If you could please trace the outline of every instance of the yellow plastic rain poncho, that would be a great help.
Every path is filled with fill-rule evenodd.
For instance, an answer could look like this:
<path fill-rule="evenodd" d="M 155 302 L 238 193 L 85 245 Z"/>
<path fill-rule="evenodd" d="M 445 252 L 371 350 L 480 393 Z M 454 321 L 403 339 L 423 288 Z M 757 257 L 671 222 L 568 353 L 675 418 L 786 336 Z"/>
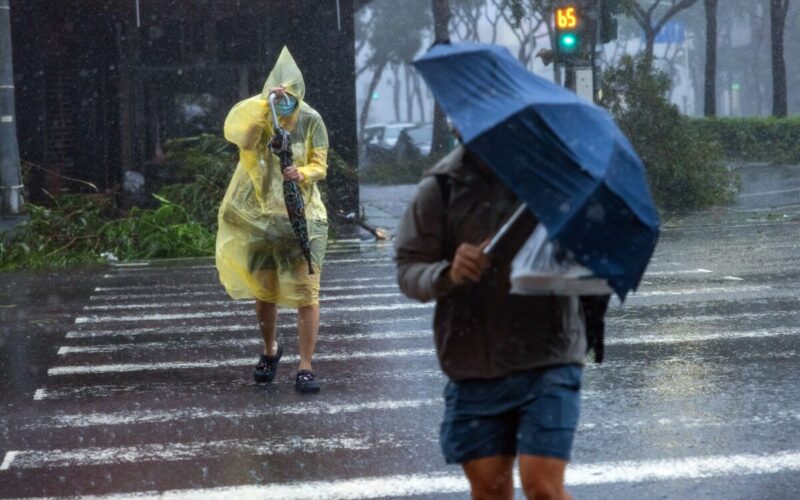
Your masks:
<path fill-rule="evenodd" d="M 305 89 L 302 75 L 288 49 L 284 47 L 260 94 L 236 104 L 229 113 L 224 126 L 225 138 L 239 147 L 240 159 L 219 210 L 219 228 L 216 241 L 216 265 L 221 282 L 233 299 L 255 299 L 295 308 L 318 304 L 320 274 L 327 242 L 328 223 L 326 210 L 322 202 L 317 182 L 326 177 L 328 140 L 327 131 L 320 115 L 304 101 Z M 283 194 L 283 180 L 279 158 L 270 152 L 268 146 L 273 134 L 272 117 L 267 100 L 270 89 L 281 86 L 298 100 L 298 106 L 291 115 L 279 118 L 281 126 L 290 132 L 294 164 L 305 179 L 300 185 L 304 201 L 313 265 L 316 274 L 308 274 L 308 267 L 289 220 Z"/>

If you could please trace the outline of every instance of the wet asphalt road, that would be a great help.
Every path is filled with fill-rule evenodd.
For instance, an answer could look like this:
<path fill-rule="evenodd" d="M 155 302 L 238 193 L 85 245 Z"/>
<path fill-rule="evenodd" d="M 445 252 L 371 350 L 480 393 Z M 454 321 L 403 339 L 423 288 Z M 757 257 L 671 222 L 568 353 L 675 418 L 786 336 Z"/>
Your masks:
<path fill-rule="evenodd" d="M 430 332 L 432 308 L 403 299 L 395 285 L 391 244 L 347 241 L 331 245 L 323 275 L 323 317 L 315 364 L 324 386 L 321 395 L 301 396 L 293 391 L 297 345 L 292 311 L 279 315 L 279 332 L 286 349 L 275 384 L 256 387 L 249 373 L 261 350 L 251 304 L 228 301 L 208 260 L 157 262 L 40 274 L 4 273 L 0 287 L 0 497 L 148 494 L 170 490 L 174 498 L 467 498 L 459 470 L 443 464 L 437 441 L 444 382 L 436 364 Z M 800 191 L 779 193 L 780 199 L 760 192 L 788 190 L 749 180 L 736 207 L 667 221 L 660 245 L 639 292 L 609 312 L 607 363 L 586 368 L 581 423 L 567 480 L 576 499 L 706 498 L 787 499 L 800 497 L 800 209 Z M 372 223 L 392 228 L 413 188 L 401 187 L 363 189 Z M 783 187 L 800 179 L 790 174 Z"/>

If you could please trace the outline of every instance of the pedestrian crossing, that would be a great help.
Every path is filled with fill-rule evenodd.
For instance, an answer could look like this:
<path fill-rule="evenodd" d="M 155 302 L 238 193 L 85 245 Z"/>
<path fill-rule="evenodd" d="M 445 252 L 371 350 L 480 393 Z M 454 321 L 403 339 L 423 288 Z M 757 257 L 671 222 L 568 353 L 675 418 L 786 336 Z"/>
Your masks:
<path fill-rule="evenodd" d="M 298 361 L 294 311 L 280 310 L 278 332 L 285 351 L 275 383 L 257 387 L 249 375 L 261 349 L 252 303 L 227 301 L 211 263 L 119 265 L 100 274 L 92 293 L 55 350 L 45 383 L 31 395 L 32 412 L 15 415 L 13 449 L 2 450 L 0 472 L 1 496 L 23 497 L 164 498 L 463 498 L 469 487 L 458 469 L 444 465 L 437 444 L 445 380 L 437 366 L 431 332 L 433 306 L 407 300 L 397 290 L 390 246 L 350 241 L 331 245 L 322 280 L 322 322 L 314 363 L 323 383 L 322 394 L 310 397 L 293 393 L 293 375 Z M 700 492 L 705 484 L 760 485 L 760 478 L 780 477 L 791 488 L 800 487 L 800 438 L 785 431 L 800 425 L 797 339 L 800 335 L 800 280 L 790 266 L 760 282 L 734 262 L 709 261 L 697 247 L 678 254 L 664 241 L 639 290 L 623 304 L 616 301 L 608 315 L 607 364 L 586 366 L 581 423 L 566 480 L 576 498 L 632 498 L 665 497 L 691 483 Z M 789 252 L 789 261 L 798 255 L 778 237 L 773 252 Z M 781 379 L 781 392 L 769 383 Z"/>

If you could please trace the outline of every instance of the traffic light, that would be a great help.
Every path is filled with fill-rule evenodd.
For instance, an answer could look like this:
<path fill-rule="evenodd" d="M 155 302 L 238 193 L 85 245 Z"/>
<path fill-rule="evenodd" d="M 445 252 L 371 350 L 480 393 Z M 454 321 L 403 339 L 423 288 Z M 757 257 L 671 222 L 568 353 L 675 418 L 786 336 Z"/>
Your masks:
<path fill-rule="evenodd" d="M 561 62 L 576 61 L 580 56 L 583 43 L 582 34 L 584 22 L 583 15 L 583 9 L 576 3 L 566 3 L 561 6 L 557 7 L 555 11 L 555 19 L 556 45 L 557 59 Z"/>
<path fill-rule="evenodd" d="M 618 37 L 618 21 L 614 16 L 620 12 L 619 0 L 599 0 L 599 43 L 603 44 L 608 43 L 614 40 Z"/>

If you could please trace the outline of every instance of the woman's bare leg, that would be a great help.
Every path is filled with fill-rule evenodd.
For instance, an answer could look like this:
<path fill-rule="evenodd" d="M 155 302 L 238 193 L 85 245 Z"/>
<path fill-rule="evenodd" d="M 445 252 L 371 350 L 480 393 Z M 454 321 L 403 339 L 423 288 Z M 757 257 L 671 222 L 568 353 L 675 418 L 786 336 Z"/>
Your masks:
<path fill-rule="evenodd" d="M 312 360 L 319 328 L 320 314 L 320 309 L 319 305 L 300 307 L 298 310 L 298 325 L 299 347 L 300 361 L 299 370 L 312 370 Z"/>
<path fill-rule="evenodd" d="M 277 311 L 277 304 L 256 300 L 256 311 L 259 323 L 260 330 L 264 341 L 264 354 L 270 356 L 274 356 L 277 351 L 276 333 Z"/>

